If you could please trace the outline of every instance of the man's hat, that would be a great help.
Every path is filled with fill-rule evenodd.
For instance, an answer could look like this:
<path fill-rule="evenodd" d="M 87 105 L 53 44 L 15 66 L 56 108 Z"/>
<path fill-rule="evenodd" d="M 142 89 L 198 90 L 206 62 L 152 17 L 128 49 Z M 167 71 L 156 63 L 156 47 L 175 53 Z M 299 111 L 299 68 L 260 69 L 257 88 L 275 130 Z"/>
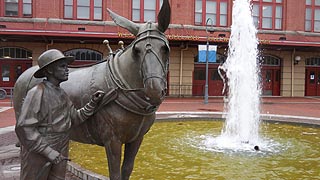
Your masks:
<path fill-rule="evenodd" d="M 45 77 L 44 70 L 46 67 L 54 62 L 59 61 L 65 61 L 69 64 L 73 62 L 74 61 L 74 57 L 72 56 L 64 56 L 64 54 L 60 51 L 56 49 L 51 49 L 46 51 L 39 56 L 38 61 L 39 69 L 34 73 L 34 77 L 39 78 Z"/>

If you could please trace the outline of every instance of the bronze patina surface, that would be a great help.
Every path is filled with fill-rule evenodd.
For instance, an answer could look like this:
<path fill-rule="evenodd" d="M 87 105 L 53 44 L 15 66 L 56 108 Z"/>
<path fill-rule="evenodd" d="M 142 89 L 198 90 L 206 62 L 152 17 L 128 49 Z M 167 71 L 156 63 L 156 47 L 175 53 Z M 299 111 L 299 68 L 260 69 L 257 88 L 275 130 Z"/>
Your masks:
<path fill-rule="evenodd" d="M 108 10 L 110 15 L 116 24 L 126 29 L 136 36 L 132 43 L 125 48 L 117 51 L 104 62 L 89 67 L 79 68 L 70 68 L 69 80 L 60 84 L 77 109 L 89 102 L 92 94 L 99 90 L 106 92 L 117 92 L 110 95 L 115 98 L 103 99 L 101 104 L 107 104 L 96 109 L 95 114 L 82 124 L 74 128 L 71 133 L 71 139 L 84 143 L 95 144 L 105 147 L 108 160 L 109 172 L 111 180 L 128 180 L 133 169 L 134 161 L 142 142 L 144 136 L 153 124 L 155 119 L 155 112 L 164 99 L 167 87 L 167 77 L 169 61 L 169 54 L 170 50 L 167 38 L 164 33 L 169 26 L 171 10 L 168 0 L 164 0 L 158 16 L 158 23 L 148 22 L 144 24 L 137 24 Z M 19 117 L 21 110 L 21 104 L 28 90 L 40 83 L 42 79 L 33 77 L 34 72 L 38 70 L 38 67 L 32 67 L 23 73 L 17 81 L 14 90 L 14 105 L 16 117 Z M 124 145 L 124 157 L 121 167 L 121 161 L 122 145 Z M 115 99 L 110 102 L 109 99 Z"/>
<path fill-rule="evenodd" d="M 71 128 L 82 123 L 90 117 L 94 112 L 105 92 L 98 91 L 94 94 L 89 102 L 82 108 L 76 109 L 66 93 L 60 86 L 61 83 L 68 80 L 69 70 L 67 65 L 75 59 L 72 57 L 66 57 L 58 50 L 52 49 L 46 51 L 39 56 L 38 63 L 40 68 L 34 73 L 34 77 L 39 78 L 46 78 L 28 91 L 26 96 L 23 101 L 18 101 L 22 106 L 20 112 L 16 114 L 17 123 L 15 129 L 16 133 L 21 145 L 21 163 L 20 180 L 27 180 L 31 179 L 42 180 L 52 180 L 65 179 L 66 169 L 68 154 L 69 137 Z"/>

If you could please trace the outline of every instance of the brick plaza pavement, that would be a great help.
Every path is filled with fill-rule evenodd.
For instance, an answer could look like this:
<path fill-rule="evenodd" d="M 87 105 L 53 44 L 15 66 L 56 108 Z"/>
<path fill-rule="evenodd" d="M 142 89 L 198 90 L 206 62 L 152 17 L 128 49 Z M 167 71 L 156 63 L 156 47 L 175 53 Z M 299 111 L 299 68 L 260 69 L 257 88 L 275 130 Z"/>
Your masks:
<path fill-rule="evenodd" d="M 300 97 L 296 98 L 278 97 L 264 97 L 261 101 L 261 114 L 270 114 L 287 115 L 296 116 L 311 117 L 320 118 L 320 98 L 314 97 Z M 161 105 L 158 112 L 222 112 L 224 104 L 222 97 L 215 97 L 209 98 L 209 104 L 204 104 L 203 98 L 174 98 L 168 97 Z M 6 99 L 4 100 L 0 100 L 0 128 L 11 126 L 15 125 L 15 120 L 14 111 L 11 106 L 12 104 L 10 99 Z"/>

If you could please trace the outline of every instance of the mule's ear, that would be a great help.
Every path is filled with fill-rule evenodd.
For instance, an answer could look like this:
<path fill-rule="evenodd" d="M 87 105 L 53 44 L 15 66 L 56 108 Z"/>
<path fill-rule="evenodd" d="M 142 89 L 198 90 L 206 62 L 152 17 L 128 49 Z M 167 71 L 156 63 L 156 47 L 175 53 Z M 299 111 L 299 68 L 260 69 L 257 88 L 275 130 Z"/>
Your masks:
<path fill-rule="evenodd" d="M 107 10 L 110 16 L 116 24 L 126 29 L 130 32 L 135 35 L 137 35 L 140 27 L 139 25 L 115 13 L 109 9 L 107 7 Z"/>
<path fill-rule="evenodd" d="M 171 8 L 169 2 L 169 0 L 163 0 L 163 4 L 160 11 L 158 15 L 158 28 L 161 32 L 165 32 L 168 27 L 170 23 L 171 17 Z"/>

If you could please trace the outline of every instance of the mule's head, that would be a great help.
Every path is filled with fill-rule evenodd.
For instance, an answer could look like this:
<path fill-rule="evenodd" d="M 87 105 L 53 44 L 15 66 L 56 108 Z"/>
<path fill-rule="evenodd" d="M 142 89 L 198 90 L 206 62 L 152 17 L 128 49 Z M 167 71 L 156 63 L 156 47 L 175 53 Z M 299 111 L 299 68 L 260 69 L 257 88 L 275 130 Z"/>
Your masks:
<path fill-rule="evenodd" d="M 158 105 L 161 103 L 165 96 L 167 88 L 167 77 L 169 61 L 169 54 L 170 50 L 169 46 L 168 41 L 164 33 L 168 27 L 170 22 L 170 16 L 171 12 L 170 7 L 168 0 L 164 0 L 160 11 L 158 17 L 158 23 L 148 22 L 144 24 L 137 24 L 123 17 L 116 14 L 108 9 L 110 15 L 116 24 L 126 29 L 136 36 L 136 39 L 127 47 L 131 48 L 131 54 L 132 58 L 136 63 L 140 65 L 140 69 L 139 73 L 141 81 L 145 94 L 146 98 L 150 103 L 154 105 Z"/>

